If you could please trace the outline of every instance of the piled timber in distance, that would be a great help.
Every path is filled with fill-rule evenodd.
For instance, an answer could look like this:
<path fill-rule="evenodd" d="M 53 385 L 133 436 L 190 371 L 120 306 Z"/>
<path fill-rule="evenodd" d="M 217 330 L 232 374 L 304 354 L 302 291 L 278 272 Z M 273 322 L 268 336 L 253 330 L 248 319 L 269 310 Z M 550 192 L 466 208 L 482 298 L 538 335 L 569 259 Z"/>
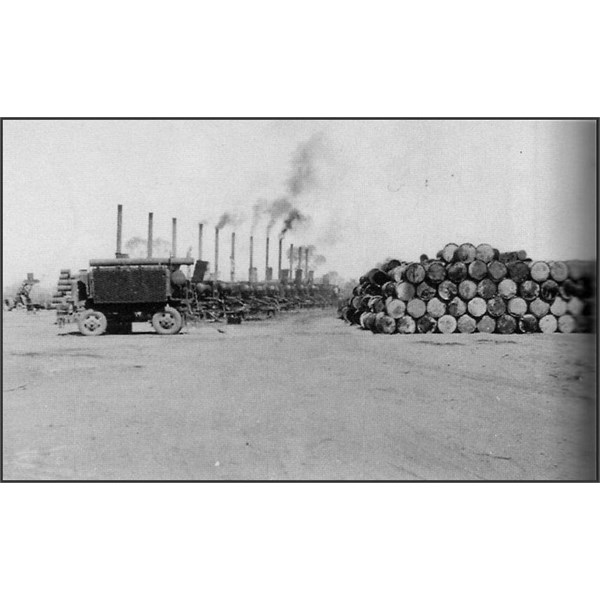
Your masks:
<path fill-rule="evenodd" d="M 434 260 L 422 255 L 420 262 L 407 262 L 394 259 L 370 271 L 361 277 L 350 298 L 344 301 L 338 311 L 341 319 L 376 333 L 498 333 L 502 334 L 525 333 L 566 333 L 595 331 L 595 313 L 596 263 L 583 261 L 545 261 L 529 259 L 525 250 L 500 252 L 489 244 L 451 243 L 438 252 Z"/>
<path fill-rule="evenodd" d="M 72 277 L 70 269 L 61 269 L 56 290 L 52 296 L 51 305 L 53 309 L 57 309 L 73 297 L 73 287 L 76 280 Z"/>

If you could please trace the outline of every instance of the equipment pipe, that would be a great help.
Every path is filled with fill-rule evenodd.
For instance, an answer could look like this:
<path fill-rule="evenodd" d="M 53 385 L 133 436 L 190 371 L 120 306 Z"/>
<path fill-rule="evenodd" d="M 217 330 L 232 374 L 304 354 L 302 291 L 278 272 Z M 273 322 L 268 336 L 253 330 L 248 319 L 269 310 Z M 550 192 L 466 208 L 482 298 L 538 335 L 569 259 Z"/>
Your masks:
<path fill-rule="evenodd" d="M 173 217 L 172 222 L 172 256 L 176 256 L 177 254 L 177 219 Z"/>
<path fill-rule="evenodd" d="M 215 256 L 214 275 L 215 281 L 218 277 L 218 268 L 219 246 L 219 229 L 215 227 Z"/>
<path fill-rule="evenodd" d="M 163 257 L 165 258 L 150 258 L 102 259 L 92 259 L 88 262 L 91 267 L 113 266 L 126 265 L 150 265 L 154 266 L 161 265 L 192 265 L 194 262 L 192 258 L 185 257 L 181 258 Z"/>
<path fill-rule="evenodd" d="M 307 246 L 305 249 L 305 276 L 308 277 L 308 273 L 309 255 L 309 249 Z"/>
<path fill-rule="evenodd" d="M 278 266 L 278 276 L 279 280 L 281 280 L 282 264 L 282 246 L 283 238 L 279 238 L 279 245 Z"/>
<path fill-rule="evenodd" d="M 147 252 L 147 257 L 152 258 L 153 233 L 153 214 L 154 213 L 150 212 L 148 218 L 148 229 Z"/>
<path fill-rule="evenodd" d="M 231 264 L 230 277 L 231 281 L 233 282 L 235 278 L 235 232 L 232 232 L 231 239 L 231 247 L 230 266 Z"/>
<path fill-rule="evenodd" d="M 122 252 L 122 217 L 123 207 L 120 203 L 118 206 L 117 223 L 117 229 L 116 252 L 117 259 Z"/>
<path fill-rule="evenodd" d="M 198 248 L 198 260 L 202 260 L 202 255 L 203 235 L 203 224 L 199 222 L 199 227 Z"/>

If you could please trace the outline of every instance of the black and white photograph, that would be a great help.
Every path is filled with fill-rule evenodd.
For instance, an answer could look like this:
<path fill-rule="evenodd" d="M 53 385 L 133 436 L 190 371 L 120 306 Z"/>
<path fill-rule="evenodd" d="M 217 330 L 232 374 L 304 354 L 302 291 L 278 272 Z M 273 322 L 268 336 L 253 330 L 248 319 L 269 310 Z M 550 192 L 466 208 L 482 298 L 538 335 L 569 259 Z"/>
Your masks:
<path fill-rule="evenodd" d="M 199 481 L 588 481 L 596 479 L 596 121 L 583 119 L 9 119 L 3 122 L 3 472 L 4 480 Z"/>
<path fill-rule="evenodd" d="M 595 597 L 599 531 L 597 278 L 598 160 L 597 12 L 593 3 L 461 2 L 231 2 L 107 0 L 101 4 L 32 1 L 1 6 L 0 181 L 2 228 L 2 380 L 0 443 L 0 591 L 11 599 L 338 599 L 554 599 Z"/>

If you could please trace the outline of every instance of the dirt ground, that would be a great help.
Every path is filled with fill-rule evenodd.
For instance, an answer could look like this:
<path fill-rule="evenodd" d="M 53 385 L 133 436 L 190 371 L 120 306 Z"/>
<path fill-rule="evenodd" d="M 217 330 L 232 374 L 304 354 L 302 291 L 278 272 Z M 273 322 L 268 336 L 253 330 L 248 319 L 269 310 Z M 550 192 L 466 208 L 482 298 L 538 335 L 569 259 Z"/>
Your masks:
<path fill-rule="evenodd" d="M 525 335 L 373 335 L 336 319 L 332 311 L 314 310 L 241 325 L 205 324 L 176 336 L 157 336 L 148 324 L 135 324 L 133 335 L 82 337 L 74 324 L 59 330 L 50 311 L 35 315 L 13 312 L 3 314 L 3 478 L 9 480 L 223 480 L 227 479 L 488 480 L 586 480 L 595 478 L 595 336 L 581 334 Z"/>

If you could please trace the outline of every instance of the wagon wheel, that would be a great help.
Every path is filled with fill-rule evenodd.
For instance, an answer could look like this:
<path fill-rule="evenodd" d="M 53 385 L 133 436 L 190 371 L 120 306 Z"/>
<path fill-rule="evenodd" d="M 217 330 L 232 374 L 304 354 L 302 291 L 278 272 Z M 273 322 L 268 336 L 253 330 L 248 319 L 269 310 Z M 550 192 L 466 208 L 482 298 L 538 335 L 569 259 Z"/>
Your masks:
<path fill-rule="evenodd" d="M 83 312 L 79 318 L 78 323 L 79 330 L 83 335 L 90 336 L 98 336 L 104 334 L 107 328 L 107 320 L 104 314 L 95 310 L 90 309 Z"/>
<path fill-rule="evenodd" d="M 173 335 L 179 332 L 183 325 L 183 320 L 181 314 L 174 308 L 167 306 L 161 311 L 154 314 L 152 318 L 152 326 L 158 334 L 165 335 Z"/>

